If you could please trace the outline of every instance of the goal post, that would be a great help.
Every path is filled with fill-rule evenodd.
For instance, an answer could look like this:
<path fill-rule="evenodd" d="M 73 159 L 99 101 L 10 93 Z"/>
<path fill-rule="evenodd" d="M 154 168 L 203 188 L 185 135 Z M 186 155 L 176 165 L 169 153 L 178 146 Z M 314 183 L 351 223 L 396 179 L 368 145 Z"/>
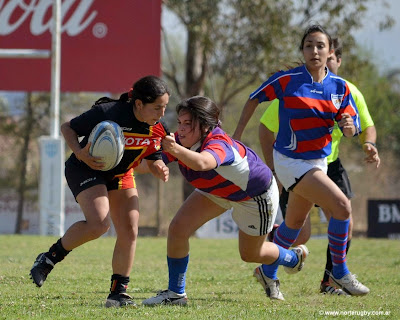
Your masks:
<path fill-rule="evenodd" d="M 61 0 L 54 0 L 53 5 L 53 24 L 51 50 L 21 49 L 0 49 L 0 58 L 51 58 L 51 83 L 50 136 L 42 136 L 39 140 L 41 161 L 40 168 L 41 169 L 39 187 L 40 227 L 40 234 L 45 235 L 62 236 L 64 233 L 64 222 L 65 216 L 63 166 L 64 168 L 64 140 L 59 136 L 60 102 L 61 38 Z"/>

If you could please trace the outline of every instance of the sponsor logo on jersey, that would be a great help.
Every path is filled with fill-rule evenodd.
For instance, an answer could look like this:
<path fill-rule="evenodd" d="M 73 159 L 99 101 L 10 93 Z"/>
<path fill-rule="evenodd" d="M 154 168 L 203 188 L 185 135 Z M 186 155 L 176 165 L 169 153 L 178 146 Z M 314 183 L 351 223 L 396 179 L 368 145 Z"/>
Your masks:
<path fill-rule="evenodd" d="M 80 186 L 84 186 L 83 185 L 92 181 L 96 180 L 96 177 L 92 177 L 94 178 L 89 178 L 80 183 Z"/>
<path fill-rule="evenodd" d="M 323 94 L 323 91 L 315 90 L 317 89 L 313 89 L 309 92 L 312 93 Z"/>
<path fill-rule="evenodd" d="M 156 150 L 159 150 L 161 147 L 161 143 L 160 145 L 161 138 L 156 139 L 152 138 L 128 136 L 129 137 L 125 137 L 125 146 L 126 148 L 139 147 L 143 147 L 147 146 L 154 145 Z"/>
<path fill-rule="evenodd" d="M 331 100 L 334 105 L 336 109 L 339 109 L 341 105 L 343 100 L 344 94 L 331 94 Z"/>

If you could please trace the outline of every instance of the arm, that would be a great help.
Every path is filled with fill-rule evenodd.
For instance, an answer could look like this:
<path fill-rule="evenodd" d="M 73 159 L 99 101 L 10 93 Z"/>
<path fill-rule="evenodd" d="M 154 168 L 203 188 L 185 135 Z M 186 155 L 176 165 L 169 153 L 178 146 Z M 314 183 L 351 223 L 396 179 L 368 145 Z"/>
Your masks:
<path fill-rule="evenodd" d="M 167 182 L 169 178 L 169 169 L 166 165 L 163 160 L 146 160 L 149 171 L 156 177 L 165 182 Z M 145 171 L 141 171 L 140 173 L 145 173 Z"/>
<path fill-rule="evenodd" d="M 90 142 L 82 149 L 78 140 L 78 136 L 74 130 L 70 126 L 70 122 L 66 122 L 61 125 L 61 131 L 67 144 L 75 155 L 77 159 L 86 163 L 91 169 L 98 170 L 104 167 L 104 165 L 101 161 L 101 157 L 94 157 L 89 154 L 89 149 L 91 144 Z"/>
<path fill-rule="evenodd" d="M 232 137 L 233 139 L 240 140 L 244 130 L 249 120 L 250 119 L 259 103 L 259 100 L 256 98 L 252 99 L 248 99 L 242 111 L 241 116 L 238 123 L 235 131 Z"/>
<path fill-rule="evenodd" d="M 347 137 L 353 137 L 356 131 L 356 129 L 354 125 L 353 119 L 349 113 L 342 113 L 342 117 L 338 124 L 342 129 L 343 135 Z"/>
<path fill-rule="evenodd" d="M 162 140 L 162 144 L 163 150 L 173 155 L 187 166 L 192 169 L 196 171 L 207 171 L 213 169 L 217 167 L 217 162 L 213 156 L 208 152 L 204 151 L 199 153 L 188 149 L 176 143 L 173 133 L 172 135 L 167 136 Z"/>
<path fill-rule="evenodd" d="M 376 145 L 376 136 L 377 138 L 376 130 L 375 126 L 368 126 L 362 133 L 359 138 L 360 141 L 362 145 L 363 150 L 366 155 L 365 160 L 368 163 L 375 163 L 377 169 L 379 167 L 380 163 L 380 159 Z"/>
<path fill-rule="evenodd" d="M 363 150 L 366 155 L 365 160 L 368 163 L 375 163 L 377 169 L 380 164 L 380 160 L 376 146 L 377 135 L 373 120 L 370 114 L 364 97 L 357 87 L 350 82 L 346 81 L 350 89 L 358 110 L 361 126 L 363 129 L 362 133 L 359 136 L 359 140 L 362 145 Z"/>
<path fill-rule="evenodd" d="M 273 154 L 273 144 L 275 140 L 274 132 L 270 131 L 263 123 L 260 123 L 259 128 L 259 138 L 261 147 L 265 160 L 266 163 L 271 170 L 274 171 Z"/>

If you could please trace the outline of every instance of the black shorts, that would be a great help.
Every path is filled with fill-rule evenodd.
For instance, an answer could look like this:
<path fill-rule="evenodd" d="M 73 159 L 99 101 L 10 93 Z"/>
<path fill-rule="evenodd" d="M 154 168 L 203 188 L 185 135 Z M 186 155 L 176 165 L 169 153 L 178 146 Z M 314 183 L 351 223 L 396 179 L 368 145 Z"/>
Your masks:
<path fill-rule="evenodd" d="M 328 165 L 327 174 L 331 179 L 342 191 L 348 199 L 351 199 L 354 195 L 352 191 L 350 181 L 346 171 L 344 167 L 343 167 L 339 158 L 338 158 L 333 162 Z M 282 214 L 284 219 L 286 214 L 286 209 L 288 201 L 289 192 L 283 188 L 280 197 L 280 207 Z"/>
<path fill-rule="evenodd" d="M 96 185 L 106 185 L 108 191 L 113 190 L 136 188 L 133 169 L 131 169 L 125 173 L 120 175 L 115 175 L 105 172 L 91 169 L 85 164 L 70 158 L 65 162 L 65 175 L 68 185 L 76 199 L 79 193 L 87 189 Z"/>

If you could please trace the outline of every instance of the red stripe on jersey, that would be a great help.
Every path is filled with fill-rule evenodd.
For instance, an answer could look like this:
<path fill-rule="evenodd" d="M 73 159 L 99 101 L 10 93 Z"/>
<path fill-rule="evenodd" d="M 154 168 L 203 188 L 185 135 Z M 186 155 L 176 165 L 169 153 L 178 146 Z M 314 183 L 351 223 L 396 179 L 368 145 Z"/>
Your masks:
<path fill-rule="evenodd" d="M 290 120 L 290 124 L 291 128 L 295 131 L 302 130 L 311 129 L 321 127 L 333 127 L 335 122 L 331 119 L 311 118 L 303 118 L 301 119 L 292 119 Z"/>
<path fill-rule="evenodd" d="M 269 85 L 265 87 L 262 91 L 264 91 L 265 94 L 269 101 L 271 101 L 275 99 L 276 97 L 277 99 L 276 93 L 275 95 L 275 91 L 273 87 L 274 86 Z"/>
<path fill-rule="evenodd" d="M 160 124 L 162 123 L 157 123 L 156 125 L 152 126 L 150 126 L 150 135 L 153 137 L 151 138 L 155 138 L 159 137 L 164 138 L 167 134 L 163 125 Z"/>
<path fill-rule="evenodd" d="M 287 84 L 290 82 L 291 78 L 290 76 L 286 76 L 281 78 L 280 77 L 279 82 L 282 88 L 282 91 L 285 91 Z"/>
<path fill-rule="evenodd" d="M 217 143 L 213 143 L 212 146 L 212 150 L 217 154 L 219 158 L 221 163 L 223 163 L 226 157 L 226 153 L 224 149 L 221 145 Z M 207 148 L 204 149 L 207 150 Z"/>
<path fill-rule="evenodd" d="M 344 109 L 340 109 L 339 112 L 339 114 L 345 113 L 349 113 L 352 117 L 356 115 L 355 109 L 349 104 L 350 105 L 347 105 Z"/>
<path fill-rule="evenodd" d="M 219 175 L 217 175 L 217 176 L 210 180 L 201 178 L 196 179 L 191 182 L 192 185 L 197 188 L 210 188 L 222 183 L 226 181 L 226 179 Z"/>
<path fill-rule="evenodd" d="M 329 134 L 326 135 L 320 138 L 311 140 L 297 142 L 297 147 L 295 151 L 294 152 L 298 153 L 302 153 L 310 151 L 314 151 L 322 149 L 330 143 L 333 137 Z"/>
<path fill-rule="evenodd" d="M 328 112 L 337 113 L 338 111 L 331 101 L 322 100 L 318 100 L 313 98 L 301 97 L 285 97 L 284 100 L 285 104 L 285 108 L 294 109 L 316 109 L 320 111 L 321 112 Z"/>
<path fill-rule="evenodd" d="M 240 156 L 243 158 L 246 156 L 246 150 L 244 146 L 240 143 L 237 143 L 239 151 Z"/>
<path fill-rule="evenodd" d="M 219 188 L 211 191 L 210 194 L 212 194 L 221 197 L 228 197 L 232 194 L 241 190 L 238 186 L 232 184 L 228 186 L 223 188 Z"/>

